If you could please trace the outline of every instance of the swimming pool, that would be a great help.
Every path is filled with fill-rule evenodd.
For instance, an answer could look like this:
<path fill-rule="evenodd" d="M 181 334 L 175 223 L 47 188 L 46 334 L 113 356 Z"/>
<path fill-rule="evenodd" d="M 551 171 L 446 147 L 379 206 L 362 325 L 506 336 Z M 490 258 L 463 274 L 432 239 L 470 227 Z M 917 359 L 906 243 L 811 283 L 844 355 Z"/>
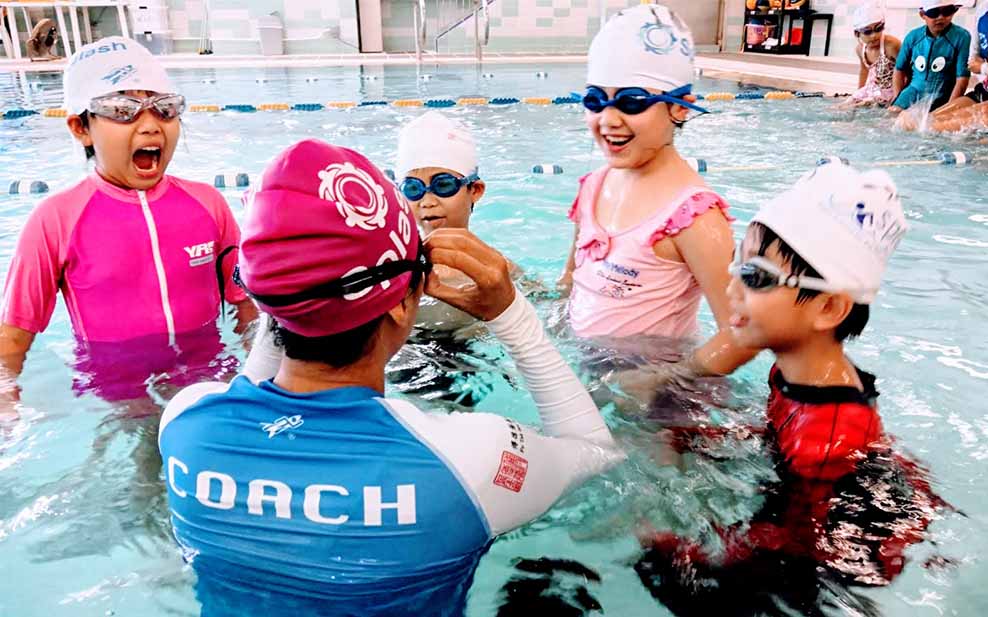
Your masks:
<path fill-rule="evenodd" d="M 912 228 L 894 258 L 869 327 L 849 351 L 861 366 L 878 374 L 885 428 L 930 469 L 936 491 L 961 511 L 933 523 L 930 540 L 909 548 L 906 570 L 888 587 L 857 589 L 881 615 L 981 615 L 988 603 L 980 562 L 988 547 L 985 475 L 988 470 L 988 415 L 982 401 L 988 390 L 988 283 L 983 275 L 988 249 L 988 199 L 980 192 L 988 162 L 966 167 L 890 167 L 900 188 Z M 198 615 L 190 570 L 184 568 L 171 538 L 156 442 L 157 418 L 153 404 L 122 409 L 91 394 L 73 395 L 73 345 L 66 313 L 59 307 L 48 332 L 37 339 L 21 380 L 26 419 L 0 441 L 0 615 Z M 648 432 L 617 422 L 622 437 L 637 448 L 631 464 L 572 495 L 544 518 L 498 541 L 480 566 L 470 600 L 470 616 L 493 615 L 517 557 L 574 559 L 599 573 L 602 581 L 586 585 L 608 615 L 630 616 L 671 614 L 648 594 L 631 565 L 638 550 L 632 533 L 640 518 L 683 534 L 699 534 L 708 518 L 730 521 L 747 518 L 760 504 L 756 484 L 772 474 L 757 449 L 740 447 L 726 463 L 691 461 L 685 473 L 658 466 L 648 458 Z M 474 215 L 474 230 L 534 275 L 551 283 L 561 268 L 573 234 L 565 213 L 575 194 L 577 178 L 600 163 L 576 106 L 543 106 L 457 107 L 447 111 L 470 125 L 477 135 L 488 193 Z M 943 150 L 965 150 L 988 160 L 988 147 L 969 138 L 949 139 L 892 134 L 880 113 L 830 114 L 831 100 L 809 99 L 797 101 L 713 103 L 716 113 L 691 123 L 677 137 L 680 152 L 724 166 L 772 165 L 764 171 L 712 173 L 707 178 L 732 203 L 738 233 L 762 200 L 788 185 L 823 154 L 838 154 L 858 163 L 915 159 Z M 562 96 L 581 86 L 583 67 L 499 65 L 478 70 L 471 67 L 288 69 L 174 72 L 191 103 L 248 104 L 474 96 Z M 390 166 L 398 127 L 421 110 L 374 107 L 342 111 L 188 114 L 171 173 L 199 180 L 224 172 L 256 174 L 277 150 L 303 137 L 316 137 L 361 150 L 381 166 Z M 63 186 L 85 173 L 85 162 L 60 120 L 35 117 L 0 121 L 0 180 L 27 176 Z M 60 78 L 52 74 L 1 74 L 0 107 L 51 107 L 60 105 Z M 732 400 L 713 411 L 721 417 L 752 420 L 763 407 L 769 358 L 763 356 L 734 376 Z M 0 269 L 6 270 L 18 232 L 38 196 L 0 194 Z M 491 370 L 492 391 L 479 406 L 532 422 L 534 404 L 499 374 Z M 848 592 L 837 589 L 831 613 L 867 614 Z M 159 403 L 173 394 L 169 376 L 155 375 L 149 388 Z M 563 176 L 540 176 L 529 172 L 534 163 L 560 164 Z M 701 79 L 699 92 L 737 91 L 738 85 Z M 545 300 L 539 306 L 547 322 L 558 322 L 562 308 Z M 476 364 L 489 365 L 493 346 L 483 341 L 476 350 Z M 234 356 L 243 357 L 228 323 L 222 335 Z M 582 360 L 579 346 L 563 338 L 574 365 Z M 205 369 L 221 375 L 231 364 L 221 358 Z M 239 192 L 227 191 L 228 199 L 240 217 Z M 713 322 L 706 311 L 702 318 L 708 332 Z"/>

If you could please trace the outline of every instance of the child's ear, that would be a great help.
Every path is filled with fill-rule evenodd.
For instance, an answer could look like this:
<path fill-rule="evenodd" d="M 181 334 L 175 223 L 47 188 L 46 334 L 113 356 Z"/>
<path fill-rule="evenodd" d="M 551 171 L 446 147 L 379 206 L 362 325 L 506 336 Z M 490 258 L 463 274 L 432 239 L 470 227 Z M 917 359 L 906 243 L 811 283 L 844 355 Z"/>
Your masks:
<path fill-rule="evenodd" d="M 475 204 L 482 199 L 486 191 L 486 184 L 481 180 L 477 180 L 470 186 L 471 196 L 472 202 Z"/>
<path fill-rule="evenodd" d="M 85 147 L 93 146 L 93 141 L 88 128 L 84 124 L 81 117 L 78 115 L 72 115 L 67 118 L 67 125 L 73 137 Z"/>
<path fill-rule="evenodd" d="M 854 306 L 854 301 L 846 294 L 824 294 L 815 299 L 819 304 L 818 311 L 813 320 L 814 330 L 821 331 L 836 330 L 839 325 L 847 318 Z"/>
<path fill-rule="evenodd" d="M 670 115 L 673 121 L 680 123 L 686 122 L 688 118 L 690 109 L 681 105 L 675 104 L 670 107 Z M 687 101 L 695 104 L 698 99 L 693 95 L 688 95 L 682 98 Z"/>

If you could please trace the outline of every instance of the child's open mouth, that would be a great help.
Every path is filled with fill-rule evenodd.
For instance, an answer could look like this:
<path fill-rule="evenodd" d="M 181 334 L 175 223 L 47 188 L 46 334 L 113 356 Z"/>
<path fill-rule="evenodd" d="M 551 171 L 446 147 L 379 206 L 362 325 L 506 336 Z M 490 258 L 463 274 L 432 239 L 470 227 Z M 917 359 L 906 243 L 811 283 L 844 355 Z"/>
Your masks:
<path fill-rule="evenodd" d="M 622 136 L 604 135 L 603 138 L 611 152 L 617 152 L 625 148 L 634 138 L 634 136 Z"/>
<path fill-rule="evenodd" d="M 444 226 L 445 222 L 445 217 L 439 216 L 427 216 L 422 219 L 423 223 L 428 223 L 431 227 L 436 228 Z"/>
<path fill-rule="evenodd" d="M 157 172 L 161 155 L 161 151 L 160 147 L 154 146 L 150 146 L 139 149 L 134 152 L 132 159 L 136 168 L 141 175 L 153 176 Z"/>

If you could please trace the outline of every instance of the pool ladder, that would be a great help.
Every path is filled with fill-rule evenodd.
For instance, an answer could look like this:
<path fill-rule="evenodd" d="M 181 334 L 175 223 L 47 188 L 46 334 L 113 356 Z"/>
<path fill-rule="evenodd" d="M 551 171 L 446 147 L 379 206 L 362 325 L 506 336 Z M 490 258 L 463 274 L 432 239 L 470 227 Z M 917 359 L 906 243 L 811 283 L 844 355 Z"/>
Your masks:
<path fill-rule="evenodd" d="M 464 24 L 467 20 L 474 18 L 474 28 L 475 52 L 478 63 L 483 60 L 483 49 L 490 41 L 490 5 L 496 0 L 438 0 L 434 5 L 438 13 L 436 22 L 447 24 L 439 28 L 433 42 L 434 53 L 438 54 L 441 40 Z M 413 0 L 413 19 L 416 36 L 415 47 L 417 60 L 421 63 L 423 51 L 429 44 L 429 38 L 427 32 L 427 0 Z"/>

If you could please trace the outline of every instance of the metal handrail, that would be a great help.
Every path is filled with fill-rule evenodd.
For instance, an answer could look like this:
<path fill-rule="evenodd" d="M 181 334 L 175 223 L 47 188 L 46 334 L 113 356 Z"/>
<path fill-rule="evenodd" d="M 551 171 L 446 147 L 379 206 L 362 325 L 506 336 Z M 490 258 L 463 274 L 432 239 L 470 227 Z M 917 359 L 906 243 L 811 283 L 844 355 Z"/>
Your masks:
<path fill-rule="evenodd" d="M 436 53 L 438 53 L 440 40 L 450 33 L 458 28 L 471 18 L 479 19 L 479 13 L 483 12 L 485 19 L 485 37 L 483 45 L 489 44 L 490 28 L 489 5 L 496 0 L 475 0 L 475 6 L 474 10 L 457 20 L 437 34 L 434 41 L 434 46 Z M 478 48 L 478 55 L 480 51 Z"/>

